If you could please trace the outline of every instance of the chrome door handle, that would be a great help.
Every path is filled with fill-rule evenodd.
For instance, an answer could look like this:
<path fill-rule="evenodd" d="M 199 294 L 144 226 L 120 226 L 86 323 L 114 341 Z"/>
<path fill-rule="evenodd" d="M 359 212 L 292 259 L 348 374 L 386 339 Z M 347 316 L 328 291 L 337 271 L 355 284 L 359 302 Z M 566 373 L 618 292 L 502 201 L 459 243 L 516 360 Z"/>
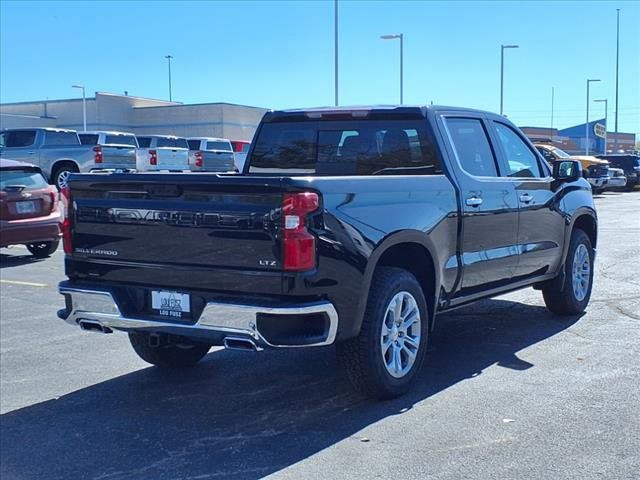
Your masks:
<path fill-rule="evenodd" d="M 477 207 L 481 205 L 483 201 L 481 197 L 476 196 L 472 196 L 467 198 L 465 202 L 467 206 Z"/>
<path fill-rule="evenodd" d="M 533 200 L 533 196 L 527 193 L 522 193 L 519 198 L 521 202 L 525 203 L 529 203 Z"/>

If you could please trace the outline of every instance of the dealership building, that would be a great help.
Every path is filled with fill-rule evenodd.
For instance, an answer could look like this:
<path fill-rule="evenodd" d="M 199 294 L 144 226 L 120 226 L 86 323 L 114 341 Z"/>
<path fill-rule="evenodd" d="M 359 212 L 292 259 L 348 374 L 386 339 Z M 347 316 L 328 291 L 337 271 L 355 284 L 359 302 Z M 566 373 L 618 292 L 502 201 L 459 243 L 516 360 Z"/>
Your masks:
<path fill-rule="evenodd" d="M 229 138 L 235 140 L 251 140 L 260 121 L 267 109 L 263 108 L 225 103 L 190 104 L 99 92 L 86 100 L 87 130 L 106 130 L 131 132 L 137 134 L 168 134 L 180 136 L 203 136 Z M 0 104 L 0 128 L 50 127 L 71 129 L 81 131 L 83 127 L 83 99 L 49 100 Z"/>
<path fill-rule="evenodd" d="M 571 154 L 577 155 L 585 153 L 587 142 L 587 130 L 586 123 L 562 129 L 541 127 L 521 127 L 522 132 L 533 140 L 550 140 L 560 148 Z M 629 152 L 635 150 L 636 135 L 632 133 L 607 132 L 605 119 L 589 122 L 589 153 L 595 155 L 604 154 L 606 141 L 606 153 Z"/>

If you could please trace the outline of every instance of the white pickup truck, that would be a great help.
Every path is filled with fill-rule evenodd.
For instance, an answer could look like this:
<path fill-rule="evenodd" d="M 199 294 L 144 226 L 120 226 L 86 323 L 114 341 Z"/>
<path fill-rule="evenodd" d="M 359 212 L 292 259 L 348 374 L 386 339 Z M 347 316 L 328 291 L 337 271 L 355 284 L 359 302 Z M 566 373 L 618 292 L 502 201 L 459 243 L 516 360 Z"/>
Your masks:
<path fill-rule="evenodd" d="M 60 188 L 65 187 L 70 173 L 79 172 L 86 172 L 104 168 L 95 161 L 100 159 L 92 146 L 82 146 L 76 131 L 51 128 L 28 128 L 24 129 L 8 129 L 0 131 L 0 158 L 25 162 L 40 167 L 47 176 L 50 182 Z"/>
<path fill-rule="evenodd" d="M 79 133 L 80 142 L 84 145 L 91 145 L 95 153 L 94 160 L 96 164 L 96 168 L 120 170 L 132 170 L 136 168 L 136 150 L 138 146 L 135 135 L 131 133 L 110 131 L 90 131 Z"/>
<path fill-rule="evenodd" d="M 180 137 L 161 135 L 149 135 L 147 136 L 137 136 L 137 140 L 139 147 L 136 151 L 136 169 L 139 171 L 180 171 L 189 170 L 189 147 L 186 139 Z"/>

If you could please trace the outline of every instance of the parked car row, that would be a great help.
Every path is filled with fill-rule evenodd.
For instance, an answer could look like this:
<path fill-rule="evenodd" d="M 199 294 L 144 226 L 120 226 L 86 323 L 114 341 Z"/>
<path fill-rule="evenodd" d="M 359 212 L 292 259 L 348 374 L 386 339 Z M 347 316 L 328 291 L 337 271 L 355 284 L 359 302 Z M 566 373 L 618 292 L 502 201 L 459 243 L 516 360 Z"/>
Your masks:
<path fill-rule="evenodd" d="M 580 162 L 594 194 L 599 194 L 606 190 L 625 189 L 630 192 L 640 181 L 640 156 L 629 154 L 616 154 L 596 156 L 572 156 L 550 143 L 544 142 L 534 142 L 535 146 L 542 156 L 551 164 L 557 161 L 572 159 Z"/>
<path fill-rule="evenodd" d="M 167 135 L 135 135 L 131 133 L 111 131 L 96 131 L 78 132 L 71 130 L 48 128 L 33 128 L 31 129 L 12 129 L 0 131 L 0 157 L 27 162 L 41 168 L 51 183 L 60 188 L 66 186 L 69 175 L 76 172 L 89 172 L 102 170 L 149 171 L 240 172 L 246 159 L 249 142 L 209 137 L 184 138 Z"/>

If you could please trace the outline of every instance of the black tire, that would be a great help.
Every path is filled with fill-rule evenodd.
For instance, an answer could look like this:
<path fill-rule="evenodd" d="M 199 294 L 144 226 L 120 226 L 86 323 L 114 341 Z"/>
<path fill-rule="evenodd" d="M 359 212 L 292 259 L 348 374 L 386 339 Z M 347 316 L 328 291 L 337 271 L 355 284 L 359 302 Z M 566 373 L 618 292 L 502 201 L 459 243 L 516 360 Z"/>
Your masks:
<path fill-rule="evenodd" d="M 52 255 L 57 249 L 59 245 L 59 240 L 53 240 L 55 241 L 43 242 L 25 245 L 29 252 L 37 258 L 46 258 Z"/>
<path fill-rule="evenodd" d="M 552 312 L 563 316 L 583 314 L 587 306 L 592 292 L 594 268 L 594 254 L 590 239 L 583 230 L 576 228 L 572 233 L 569 248 L 563 269 L 563 275 L 560 275 L 551 281 L 542 288 L 542 292 L 545 303 L 548 309 Z M 576 251 L 582 245 L 584 245 L 588 253 L 590 267 L 588 277 L 588 286 L 584 298 L 580 299 L 576 296 L 574 289 L 573 269 L 576 255 Z"/>
<path fill-rule="evenodd" d="M 595 195 L 599 195 L 603 193 L 604 192 L 604 188 L 599 187 L 601 188 L 592 187 L 592 194 Z"/>
<path fill-rule="evenodd" d="M 420 285 L 412 274 L 402 269 L 390 267 L 378 267 L 373 277 L 363 321 L 359 335 L 336 345 L 338 359 L 354 388 L 364 395 L 378 399 L 387 399 L 399 396 L 408 391 L 422 365 L 427 347 L 429 331 L 429 311 Z M 381 334 L 387 308 L 394 297 L 401 292 L 408 292 L 415 300 L 419 312 L 420 338 L 414 362 L 405 375 L 400 378 L 393 377 L 386 368 L 382 353 Z"/>
<path fill-rule="evenodd" d="M 191 341 L 187 339 L 163 336 L 159 346 L 153 346 L 150 342 L 150 334 L 142 332 L 132 332 L 128 334 L 130 342 L 134 350 L 140 358 L 149 363 L 162 368 L 184 368 L 193 366 L 201 360 L 209 351 L 210 345 Z"/>
<path fill-rule="evenodd" d="M 74 166 L 69 164 L 63 164 L 55 169 L 52 173 L 52 175 L 50 183 L 56 186 L 59 190 L 67 184 L 61 184 L 62 178 L 67 176 L 71 173 L 77 173 L 78 169 Z"/>

